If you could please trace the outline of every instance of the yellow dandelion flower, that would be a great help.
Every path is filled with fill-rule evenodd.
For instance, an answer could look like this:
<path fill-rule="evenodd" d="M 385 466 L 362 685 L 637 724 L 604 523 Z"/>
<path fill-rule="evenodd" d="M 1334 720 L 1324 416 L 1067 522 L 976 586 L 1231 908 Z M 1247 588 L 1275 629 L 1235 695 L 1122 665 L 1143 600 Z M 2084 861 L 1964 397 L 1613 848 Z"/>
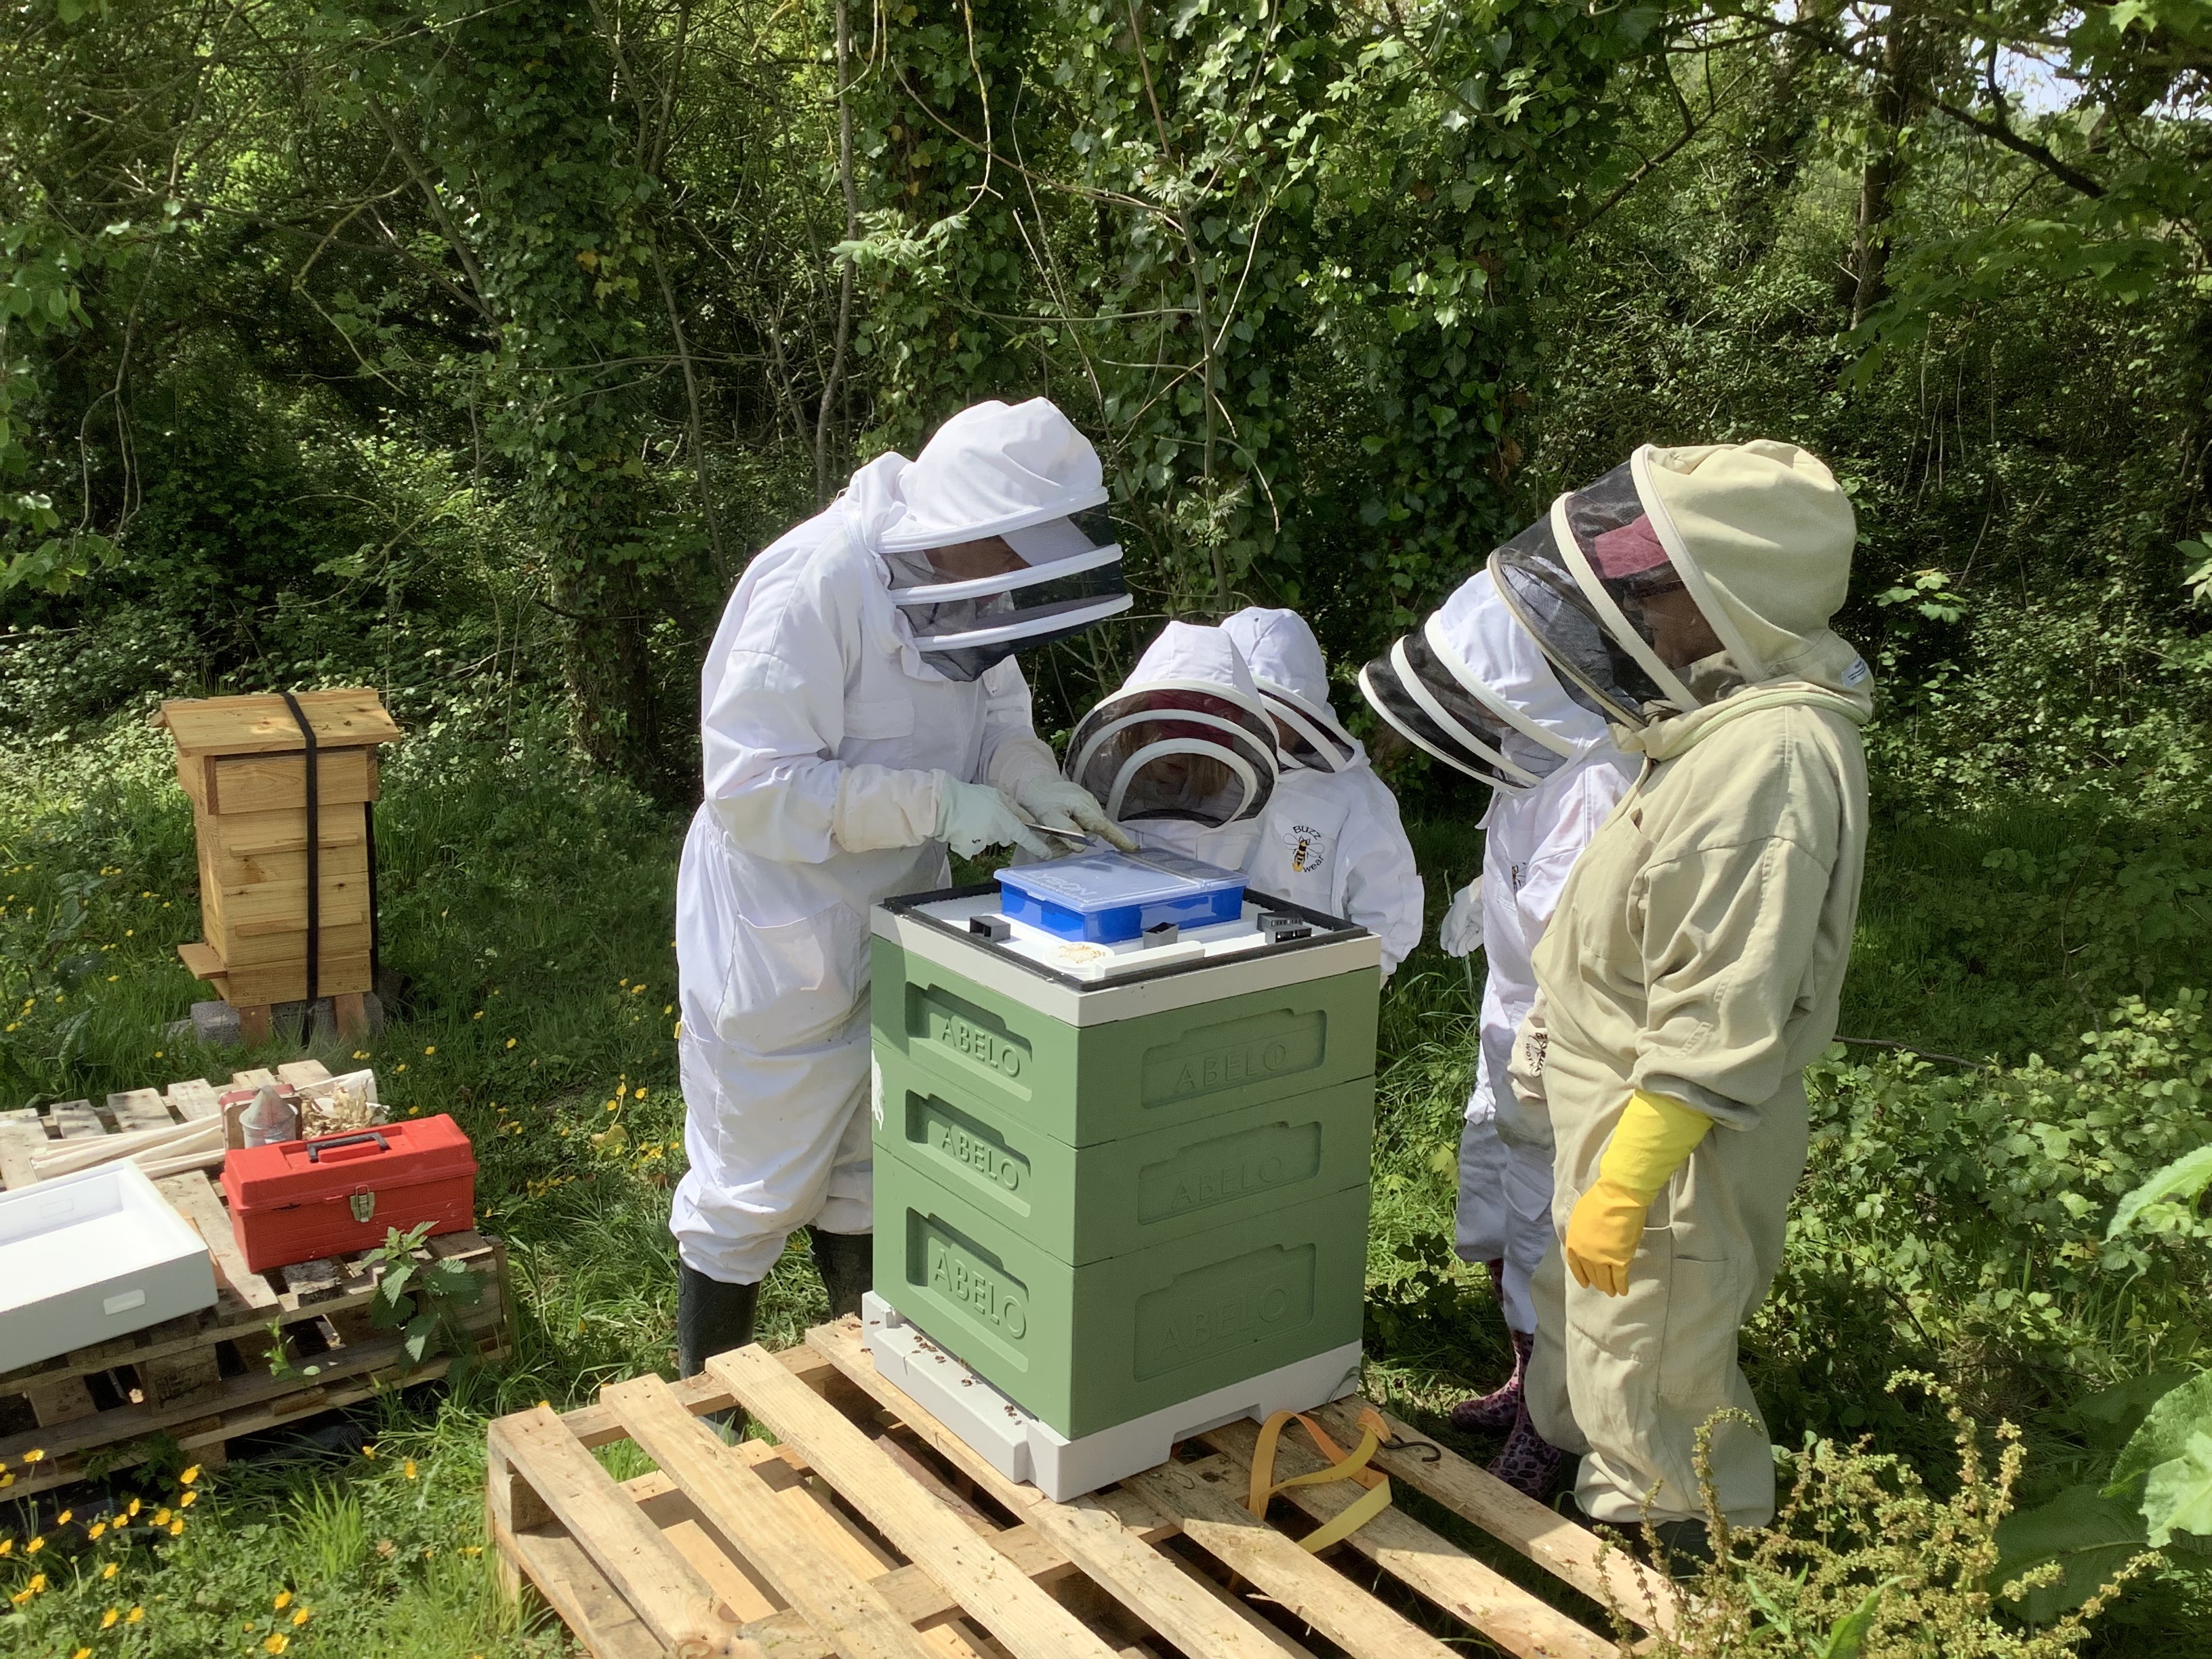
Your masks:
<path fill-rule="evenodd" d="M 33 1575 L 27 1588 L 33 1594 L 43 1592 L 47 1586 L 47 1579 L 46 1574 L 40 1572 Z"/>
<path fill-rule="evenodd" d="M 429 1045 L 425 1047 L 423 1052 L 426 1056 L 434 1055 L 436 1052 L 435 1045 Z"/>
<path fill-rule="evenodd" d="M 116 982 L 119 980 L 119 975 L 106 975 L 106 982 Z"/>
<path fill-rule="evenodd" d="M 13 1553 L 14 1543 L 13 1538 L 8 1539 L 0 1539 L 0 1558 L 3 1558 Z"/>
<path fill-rule="evenodd" d="M 403 1471 L 405 1479 L 412 1480 L 417 1478 L 417 1463 L 411 1458 L 405 1461 Z"/>
<path fill-rule="evenodd" d="M 303 1625 L 308 1621 L 312 1615 L 310 1609 L 303 1607 L 295 1612 L 290 1622 L 296 1627 Z"/>
<path fill-rule="evenodd" d="M 197 1480 L 201 1472 L 201 1466 L 195 1464 L 182 1472 L 179 1478 L 180 1485 L 189 1486 Z"/>
<path fill-rule="evenodd" d="M 357 1060 L 366 1059 L 369 1057 L 367 1051 L 357 1050 L 353 1052 L 351 1058 Z"/>
<path fill-rule="evenodd" d="M 407 1068 L 407 1063 L 402 1062 L 394 1068 L 397 1073 L 404 1073 Z"/>
<path fill-rule="evenodd" d="M 22 1454 L 21 1461 L 27 1464 L 34 1464 L 45 1459 L 46 1452 L 41 1449 L 33 1449 Z"/>
<path fill-rule="evenodd" d="M 674 1005 L 671 1004 L 664 1006 L 664 1017 L 672 1013 Z"/>
<path fill-rule="evenodd" d="M 507 1050 L 513 1050 L 517 1045 L 517 1039 L 511 1037 L 506 1040 L 504 1046 Z"/>
<path fill-rule="evenodd" d="M 93 1650 L 88 1646 L 81 1646 L 72 1653 L 71 1659 L 91 1659 Z"/>
<path fill-rule="evenodd" d="M 156 1527 L 167 1526 L 170 1519 L 172 1512 L 167 1507 L 164 1506 L 156 1510 L 153 1518 L 152 1524 Z"/>
<path fill-rule="evenodd" d="M 154 1051 L 153 1057 L 158 1060 L 164 1057 L 164 1051 L 159 1050 Z"/>
<path fill-rule="evenodd" d="M 180 1500 L 179 1507 L 189 1507 L 195 1502 L 199 1494 L 197 1491 L 186 1492 Z"/>
<path fill-rule="evenodd" d="M 118 1621 L 121 1615 L 118 1608 L 112 1607 L 103 1613 L 100 1628 L 106 1630 L 112 1627 Z"/>
<path fill-rule="evenodd" d="M 118 1564 L 112 1561 L 105 1565 L 100 1576 L 103 1580 L 112 1579 L 116 1574 L 118 1569 Z"/>
<path fill-rule="evenodd" d="M 471 1559 L 480 1556 L 482 1553 L 482 1546 L 463 1546 L 460 1553 Z"/>
<path fill-rule="evenodd" d="M 289 1637 L 280 1632 L 270 1635 L 262 1644 L 264 1651 L 270 1655 L 282 1655 L 289 1646 Z"/>
<path fill-rule="evenodd" d="M 293 1599 L 293 1593 L 288 1589 L 278 1593 L 272 1600 L 272 1608 L 280 1611 L 289 1606 Z"/>
<path fill-rule="evenodd" d="M 65 1509 L 56 1516 L 54 1524 L 58 1527 L 67 1525 L 73 1517 L 73 1509 Z"/>
<path fill-rule="evenodd" d="M 645 1086 L 641 1085 L 634 1091 L 634 1098 L 641 1099 L 645 1097 L 647 1091 Z"/>
<path fill-rule="evenodd" d="M 140 1513 L 142 1506 L 141 1500 L 134 1497 L 127 1505 L 126 1515 L 131 1517 L 134 1518 Z"/>
<path fill-rule="evenodd" d="M 481 1020 L 484 1015 L 484 1010 L 479 1009 L 471 1015 L 472 1020 Z"/>
<path fill-rule="evenodd" d="M 185 1528 L 185 1522 L 181 1516 L 173 1518 L 167 1529 L 172 1537 L 180 1536 Z"/>
<path fill-rule="evenodd" d="M 627 987 L 630 982 L 626 975 L 618 979 L 618 985 Z"/>
<path fill-rule="evenodd" d="M 88 1529 L 88 1540 L 97 1540 L 106 1530 L 107 1523 L 104 1522 L 95 1522 Z"/>
<path fill-rule="evenodd" d="M 33 1536 L 28 1542 L 26 1547 L 26 1554 L 35 1554 L 43 1549 L 45 1543 L 44 1536 Z"/>
<path fill-rule="evenodd" d="M 374 1443 L 364 1444 L 362 1449 L 362 1455 L 367 1459 L 373 1460 L 377 1455 L 377 1449 Z"/>
<path fill-rule="evenodd" d="M 144 1610 L 142 1605 L 134 1605 L 125 1615 L 125 1623 L 129 1624 L 137 1624 L 143 1621 L 144 1615 Z"/>

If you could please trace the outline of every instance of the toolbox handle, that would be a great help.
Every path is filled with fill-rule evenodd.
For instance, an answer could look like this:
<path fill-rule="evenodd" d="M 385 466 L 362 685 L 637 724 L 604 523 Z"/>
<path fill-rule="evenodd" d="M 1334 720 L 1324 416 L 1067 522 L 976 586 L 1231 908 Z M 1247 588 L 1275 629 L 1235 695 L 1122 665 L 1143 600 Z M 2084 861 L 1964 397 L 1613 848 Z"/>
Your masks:
<path fill-rule="evenodd" d="M 310 1164 L 319 1163 L 322 1151 L 374 1141 L 379 1152 L 389 1152 L 389 1144 L 382 1132 L 371 1130 L 325 1139 L 308 1143 L 307 1157 Z"/>

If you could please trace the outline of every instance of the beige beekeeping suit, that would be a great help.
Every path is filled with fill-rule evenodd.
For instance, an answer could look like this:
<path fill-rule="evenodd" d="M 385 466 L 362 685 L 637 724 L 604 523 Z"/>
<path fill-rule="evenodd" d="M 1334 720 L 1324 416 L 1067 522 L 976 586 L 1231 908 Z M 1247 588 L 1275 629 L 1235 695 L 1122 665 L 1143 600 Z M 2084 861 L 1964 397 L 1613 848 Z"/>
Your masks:
<path fill-rule="evenodd" d="M 1731 1407 L 1750 1420 L 1715 1423 L 1710 1469 L 1721 1510 L 1733 1524 L 1763 1525 L 1774 1512 L 1774 1473 L 1762 1419 L 1736 1361 L 1737 1329 L 1764 1297 L 1781 1260 L 1789 1199 L 1803 1167 L 1808 1135 L 1802 1070 L 1832 1038 L 1863 871 L 1868 793 L 1859 728 L 1872 707 L 1866 665 L 1826 624 L 1844 594 L 1855 532 L 1848 501 L 1820 462 L 1785 444 L 1647 452 L 1650 504 L 1679 563 L 1692 563 L 1743 683 L 1715 702 L 1623 734 L 1623 747 L 1645 756 L 1644 773 L 1580 858 L 1535 958 L 1545 1044 L 1540 1077 L 1516 1062 L 1516 1083 L 1540 1091 L 1556 1139 L 1554 1224 L 1562 1231 L 1633 1091 L 1664 1095 L 1712 1116 L 1716 1125 L 1651 1205 L 1624 1297 L 1572 1283 L 1553 1249 L 1534 1280 L 1538 1334 L 1526 1395 L 1534 1426 L 1553 1443 L 1583 1455 L 1576 1497 L 1592 1518 L 1623 1523 L 1703 1516 L 1696 1462 L 1699 1426 Z"/>

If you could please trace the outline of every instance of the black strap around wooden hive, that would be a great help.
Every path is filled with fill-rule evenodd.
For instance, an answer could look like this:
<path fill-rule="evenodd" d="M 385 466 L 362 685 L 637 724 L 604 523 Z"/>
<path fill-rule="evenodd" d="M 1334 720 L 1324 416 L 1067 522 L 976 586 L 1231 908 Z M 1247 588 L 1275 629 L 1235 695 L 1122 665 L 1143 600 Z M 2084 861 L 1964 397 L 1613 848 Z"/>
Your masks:
<path fill-rule="evenodd" d="M 289 691 L 279 691 L 294 719 L 303 738 L 306 807 L 307 952 L 306 996 L 310 1022 L 319 988 L 319 799 L 318 746 L 314 731 L 296 698 Z"/>
<path fill-rule="evenodd" d="M 377 987 L 380 963 L 380 942 L 378 914 L 378 865 L 374 824 L 374 801 L 371 799 L 363 802 L 369 933 L 369 985 L 372 991 Z"/>

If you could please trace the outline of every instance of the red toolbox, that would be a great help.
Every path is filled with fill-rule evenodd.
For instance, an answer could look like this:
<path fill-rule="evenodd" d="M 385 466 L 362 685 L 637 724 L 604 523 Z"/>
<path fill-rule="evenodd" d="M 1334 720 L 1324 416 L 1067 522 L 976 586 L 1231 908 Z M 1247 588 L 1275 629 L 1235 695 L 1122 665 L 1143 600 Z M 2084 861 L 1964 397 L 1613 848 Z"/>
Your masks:
<path fill-rule="evenodd" d="M 235 1236 L 251 1269 L 260 1272 L 297 1262 L 374 1249 L 384 1243 L 388 1229 L 409 1230 L 428 1220 L 434 1234 L 469 1230 L 473 1224 L 474 1181 L 477 1168 L 471 1144 L 449 1115 L 398 1121 L 333 1136 L 230 1151 L 222 1176 Z"/>

